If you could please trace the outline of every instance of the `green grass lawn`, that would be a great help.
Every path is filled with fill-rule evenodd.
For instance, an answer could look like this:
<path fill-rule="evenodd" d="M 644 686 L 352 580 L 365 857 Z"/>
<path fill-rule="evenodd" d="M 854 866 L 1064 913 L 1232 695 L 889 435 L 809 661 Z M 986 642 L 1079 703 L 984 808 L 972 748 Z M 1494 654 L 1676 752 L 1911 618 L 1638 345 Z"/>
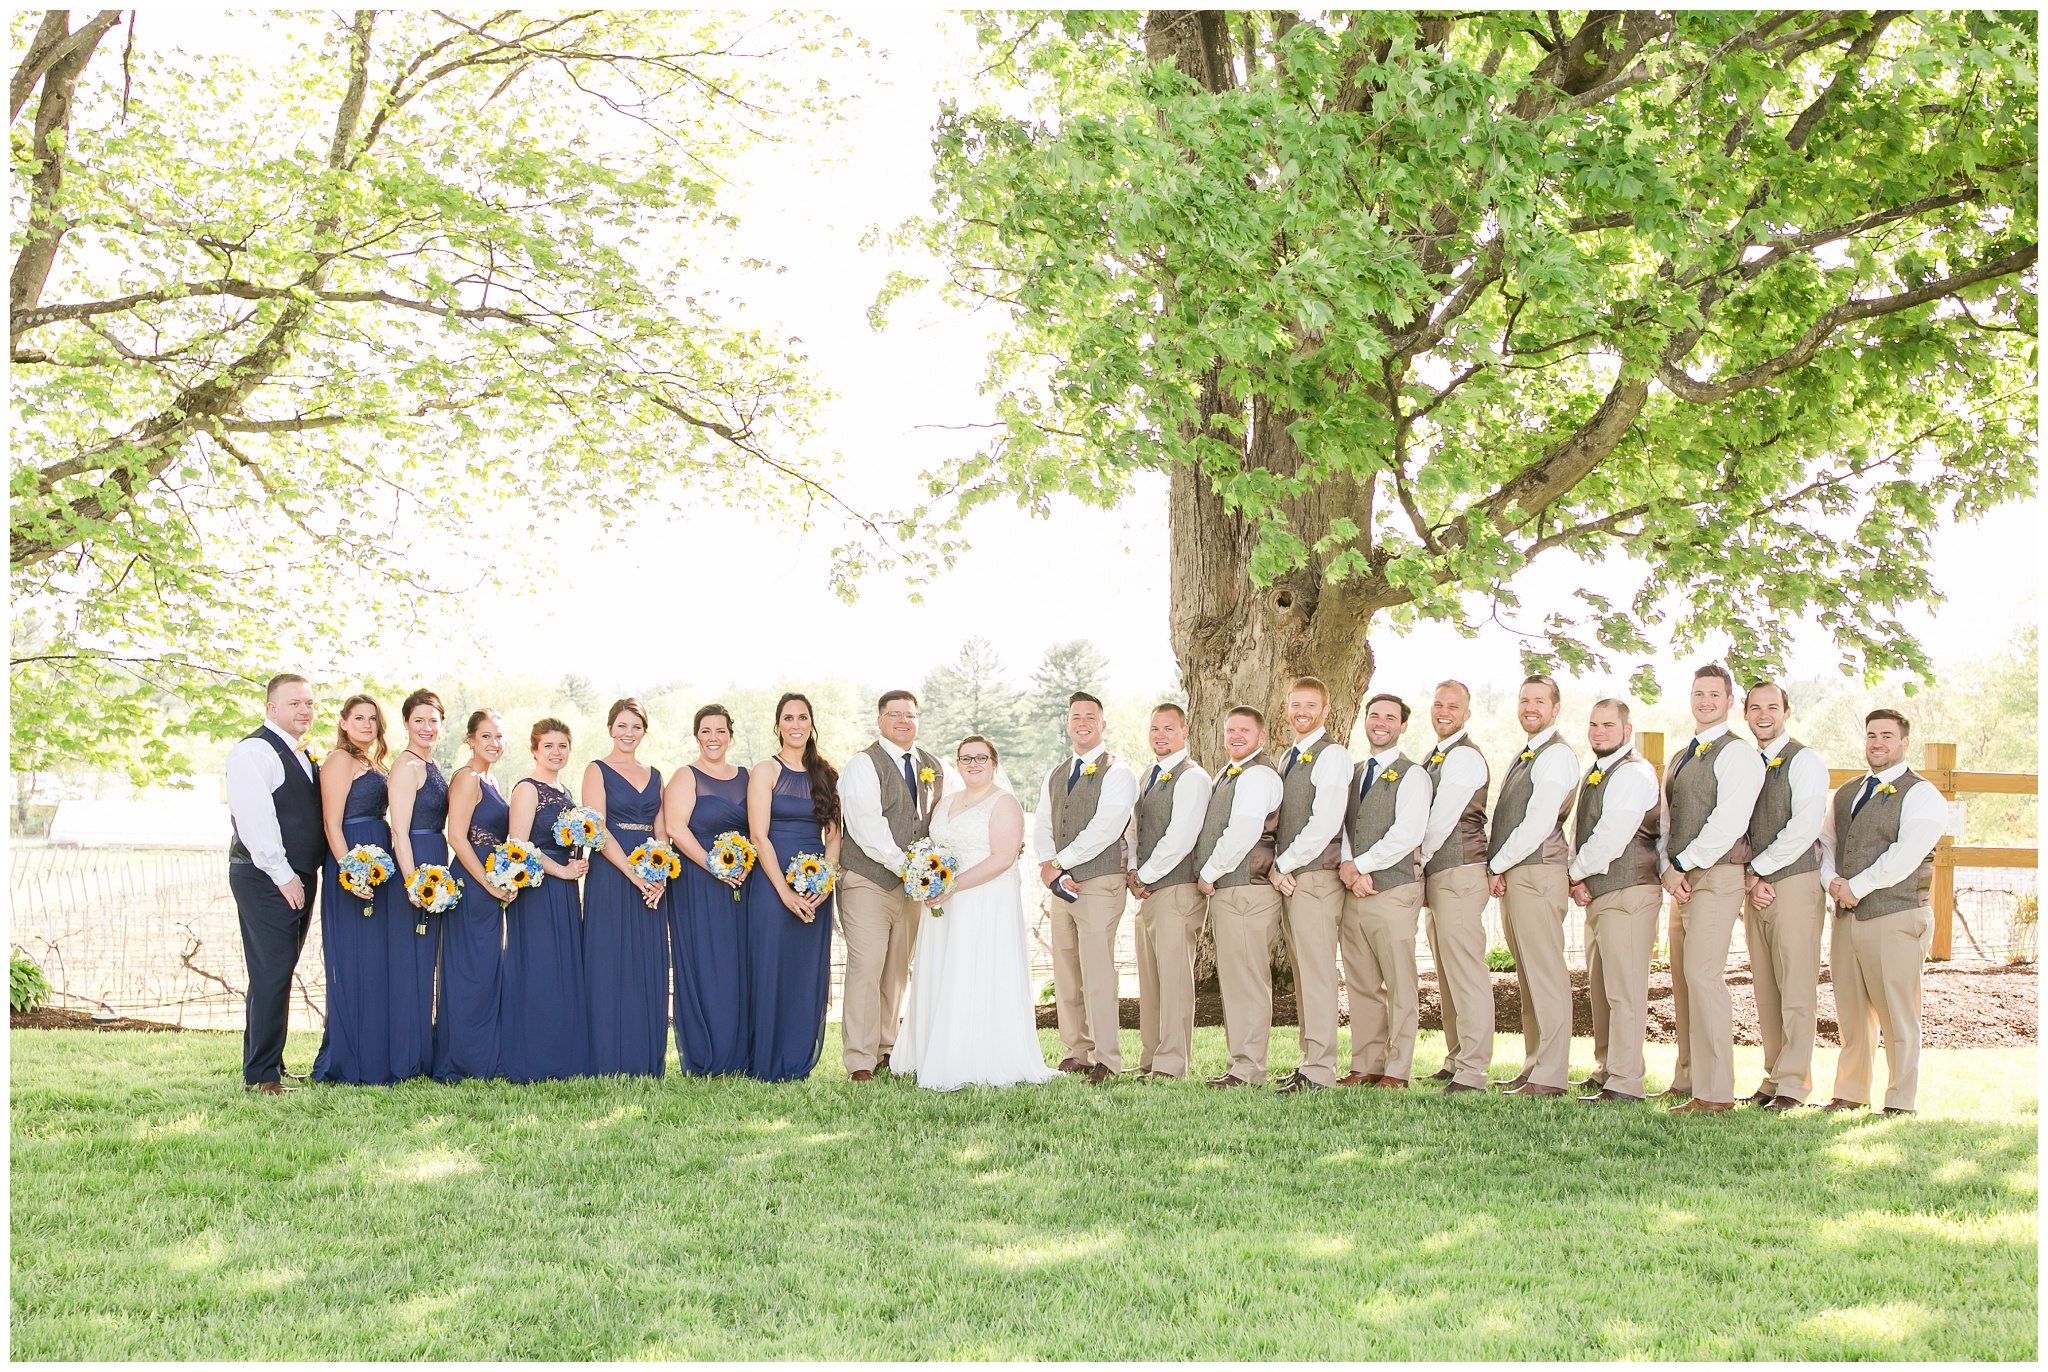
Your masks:
<path fill-rule="evenodd" d="M 934 1095 L 899 1079 L 853 1086 L 838 1068 L 836 1033 L 812 1082 L 777 1087 L 734 1081 L 312 1088 L 278 1101 L 241 1092 L 237 1036 L 12 1032 L 12 1346 L 15 1359 L 400 1358 L 2034 1358 L 2036 1351 L 2036 1062 L 2034 1049 L 1927 1053 L 1920 1116 L 1670 1117 L 1657 1108 L 1350 1089 L 1299 1097 L 1135 1081 Z M 1221 1030 L 1197 1033 L 1198 1066 L 1222 1069 Z M 1758 1052 L 1737 1049 L 1739 1087 L 1755 1084 Z M 1291 1067 L 1292 1030 L 1276 1035 L 1276 1067 Z M 1427 1035 L 1418 1072 L 1434 1070 L 1442 1044 Z M 303 1065 L 316 1045 L 297 1035 L 289 1059 Z M 1652 1072 L 1668 1071 L 1672 1049 L 1652 1047 Z"/>

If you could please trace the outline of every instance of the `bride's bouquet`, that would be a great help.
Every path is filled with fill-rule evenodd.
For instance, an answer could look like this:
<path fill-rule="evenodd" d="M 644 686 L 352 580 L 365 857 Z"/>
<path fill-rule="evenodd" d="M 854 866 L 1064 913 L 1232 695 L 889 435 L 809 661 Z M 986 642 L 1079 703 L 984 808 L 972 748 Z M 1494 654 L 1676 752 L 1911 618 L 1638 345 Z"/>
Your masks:
<path fill-rule="evenodd" d="M 793 892 L 804 898 L 819 898 L 830 894 L 836 882 L 836 869 L 830 861 L 820 854 L 799 852 L 790 861 L 784 873 L 785 881 Z M 812 915 L 798 915 L 806 923 L 812 922 L 816 917 Z"/>
<path fill-rule="evenodd" d="M 943 898 L 950 890 L 957 874 L 958 864 L 954 854 L 937 847 L 929 838 L 917 840 L 907 847 L 903 881 L 903 890 L 921 904 L 936 898 Z M 943 906 L 934 906 L 929 908 L 935 917 L 943 915 Z"/>
<path fill-rule="evenodd" d="M 438 864 L 426 864 L 416 867 L 406 884 L 407 894 L 418 903 L 418 913 L 415 924 L 416 935 L 426 935 L 428 928 L 427 915 L 447 912 L 456 906 L 464 887 L 447 866 Z"/>
<path fill-rule="evenodd" d="M 362 914 L 366 917 L 373 915 L 374 907 L 369 902 L 373 898 L 375 889 L 392 875 L 394 868 L 393 860 L 383 848 L 372 844 L 357 844 L 337 862 L 340 883 L 344 890 L 364 900 Z"/>
<path fill-rule="evenodd" d="M 749 840 L 738 831 L 730 830 L 716 836 L 707 854 L 709 872 L 721 880 L 739 879 L 742 883 L 757 862 L 757 852 Z M 739 886 L 734 886 L 733 899 L 738 902 L 743 896 Z"/>

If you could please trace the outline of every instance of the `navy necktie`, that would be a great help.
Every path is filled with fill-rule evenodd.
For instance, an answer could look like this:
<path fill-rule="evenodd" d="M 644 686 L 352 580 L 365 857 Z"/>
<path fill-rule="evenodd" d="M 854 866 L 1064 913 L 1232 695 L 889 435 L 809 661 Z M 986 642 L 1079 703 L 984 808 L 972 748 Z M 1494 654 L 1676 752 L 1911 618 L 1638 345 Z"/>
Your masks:
<path fill-rule="evenodd" d="M 1866 780 L 1863 790 L 1852 806 L 1852 818 L 1854 818 L 1873 796 L 1879 783 L 1879 778 L 1873 773 Z"/>
<path fill-rule="evenodd" d="M 913 767 L 911 753 L 905 752 L 902 763 L 903 775 L 906 786 L 910 792 L 914 802 L 918 799 L 918 786 L 916 776 Z"/>
<path fill-rule="evenodd" d="M 1073 762 L 1069 778 L 1067 782 L 1067 791 L 1070 793 L 1080 778 L 1084 762 L 1082 758 L 1076 757 Z"/>
<path fill-rule="evenodd" d="M 1377 759 L 1369 759 L 1366 766 L 1364 782 L 1361 792 L 1362 796 L 1370 790 L 1376 778 L 1378 766 Z"/>
<path fill-rule="evenodd" d="M 1696 756 L 1700 746 L 1700 740 L 1696 737 L 1689 742 L 1686 749 L 1676 764 L 1671 770 L 1671 774 L 1674 778 L 1680 770 Z"/>
<path fill-rule="evenodd" d="M 1161 773 L 1161 768 L 1159 764 L 1155 763 L 1148 777 L 1146 788 L 1147 793 L 1152 789 Z"/>
<path fill-rule="evenodd" d="M 1283 776 L 1289 775 L 1294 765 L 1300 760 L 1300 749 L 1299 744 L 1290 749 L 1287 763 L 1283 771 Z"/>

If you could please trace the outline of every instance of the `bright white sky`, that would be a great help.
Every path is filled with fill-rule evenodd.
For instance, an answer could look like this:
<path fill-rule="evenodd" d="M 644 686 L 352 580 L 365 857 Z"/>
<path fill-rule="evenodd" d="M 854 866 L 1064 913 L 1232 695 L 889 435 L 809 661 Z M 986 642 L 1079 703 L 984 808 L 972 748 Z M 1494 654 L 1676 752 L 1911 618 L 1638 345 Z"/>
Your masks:
<path fill-rule="evenodd" d="M 629 690 L 676 679 L 709 689 L 823 675 L 879 685 L 913 684 L 975 632 L 993 640 L 1016 679 L 1027 677 L 1048 643 L 1087 636 L 1110 655 L 1115 692 L 1154 692 L 1177 676 L 1167 634 L 1168 576 L 1163 480 L 1109 513 L 1066 502 L 1045 522 L 1008 508 L 985 508 L 970 519 L 971 552 L 916 607 L 893 577 L 869 579 L 859 605 L 846 607 L 827 585 L 832 532 L 761 527 L 719 509 L 573 558 L 545 592 L 541 631 L 499 644 L 492 665 L 553 680 L 569 670 Z M 977 446 L 978 432 L 943 428 L 987 421 L 991 408 L 978 391 L 991 321 L 926 298 L 899 301 L 884 332 L 870 329 L 865 311 L 894 262 L 885 248 L 861 249 L 869 226 L 890 228 L 927 207 L 931 128 L 943 79 L 969 55 L 965 35 L 932 13 L 883 12 L 852 21 L 876 48 L 875 77 L 835 134 L 836 164 L 812 166 L 787 146 L 756 159 L 742 211 L 744 253 L 786 265 L 785 274 L 737 273 L 731 285 L 758 315 L 801 338 L 817 371 L 840 398 L 821 418 L 826 445 L 844 455 L 845 489 L 858 501 L 885 508 L 910 503 L 917 473 Z M 1938 582 L 1951 598 L 1939 613 L 1907 616 L 1941 665 L 1993 651 L 2034 608 L 2041 511 L 2031 502 L 1937 538 Z M 1399 688 L 1454 674 L 1474 683 L 1510 684 L 1521 676 L 1513 634 L 1492 626 L 1470 641 L 1437 626 L 1380 639 L 1381 680 Z M 1531 624 L 1582 584 L 1617 585 L 1617 577 L 1569 560 L 1540 563 L 1517 584 Z M 1831 672 L 1837 658 L 1825 636 L 1812 629 L 1800 638 L 1793 675 Z M 645 612 L 651 600 L 679 610 L 676 632 L 648 633 Z M 699 633 L 700 611 L 735 597 L 744 608 Z M 535 588 L 520 589 L 517 619 L 534 613 Z M 1663 674 L 1669 690 L 1685 679 L 1674 660 Z"/>

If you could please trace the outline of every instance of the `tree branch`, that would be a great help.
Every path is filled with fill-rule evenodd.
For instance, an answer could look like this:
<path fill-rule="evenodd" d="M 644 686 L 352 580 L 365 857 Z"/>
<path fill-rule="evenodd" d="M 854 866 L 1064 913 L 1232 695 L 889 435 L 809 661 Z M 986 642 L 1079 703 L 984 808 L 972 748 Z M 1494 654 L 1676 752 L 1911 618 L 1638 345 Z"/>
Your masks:
<path fill-rule="evenodd" d="M 103 10 L 76 32 L 68 32 L 69 10 L 47 10 L 28 49 L 12 75 L 10 125 L 18 117 L 38 82 L 50 70 L 79 52 L 97 44 L 100 38 L 120 20 L 120 10 Z"/>

